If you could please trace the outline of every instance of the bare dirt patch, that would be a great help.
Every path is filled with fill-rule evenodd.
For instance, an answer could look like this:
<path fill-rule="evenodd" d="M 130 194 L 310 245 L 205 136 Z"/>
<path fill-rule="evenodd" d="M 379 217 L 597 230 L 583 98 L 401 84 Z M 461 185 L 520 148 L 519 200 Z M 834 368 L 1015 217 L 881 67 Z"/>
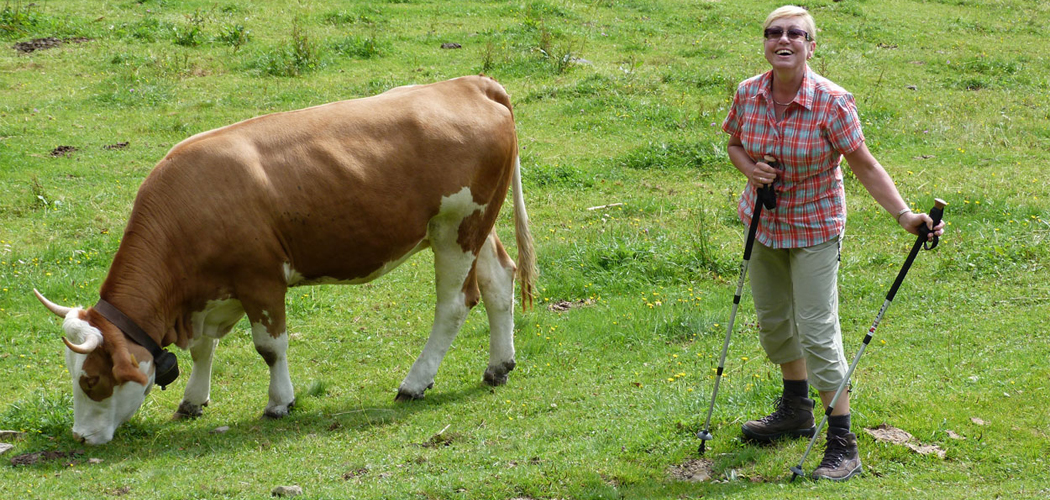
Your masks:
<path fill-rule="evenodd" d="M 576 308 L 590 306 L 594 304 L 594 299 L 578 299 L 580 300 L 573 301 L 561 300 L 548 305 L 547 309 L 552 312 L 564 312 Z"/>
<path fill-rule="evenodd" d="M 432 436 L 424 443 L 421 446 L 425 448 L 438 448 L 452 445 L 455 442 L 463 439 L 464 437 L 462 434 L 454 432 L 441 432 Z"/>
<path fill-rule="evenodd" d="M 11 459 L 11 464 L 16 466 L 21 465 L 34 465 L 41 462 L 45 462 L 62 459 L 72 459 L 79 455 L 83 454 L 84 450 L 69 451 L 71 452 L 55 451 L 42 451 L 27 453 L 16 456 Z"/>
<path fill-rule="evenodd" d="M 712 474 L 713 462 L 709 459 L 691 459 L 679 465 L 674 465 L 668 468 L 668 473 L 672 479 L 680 481 L 697 482 L 710 481 Z"/>
<path fill-rule="evenodd" d="M 344 480 L 350 480 L 356 478 L 361 477 L 369 473 L 369 469 L 366 467 L 358 467 L 360 468 L 353 469 L 346 472 L 342 476 Z"/>
<path fill-rule="evenodd" d="M 31 53 L 38 50 L 44 50 L 57 47 L 67 43 L 83 43 L 92 40 L 84 37 L 77 37 L 60 39 L 55 37 L 44 37 L 35 39 L 25 42 L 16 43 L 12 48 L 22 53 Z"/>
<path fill-rule="evenodd" d="M 129 142 L 120 142 L 113 144 L 104 146 L 104 149 L 109 150 L 117 150 L 126 148 L 129 146 Z"/>
<path fill-rule="evenodd" d="M 77 151 L 77 148 L 72 146 L 63 145 L 57 147 L 51 151 L 49 155 L 52 157 L 64 157 L 69 156 L 73 153 Z"/>
<path fill-rule="evenodd" d="M 131 486 L 123 486 L 123 487 L 107 490 L 106 493 L 111 496 L 116 496 L 118 497 L 123 496 L 131 492 Z"/>
<path fill-rule="evenodd" d="M 885 424 L 872 428 L 866 428 L 864 431 L 880 442 L 886 442 L 907 447 L 913 451 L 922 455 L 934 455 L 943 460 L 946 456 L 946 451 L 936 445 L 932 445 L 921 443 L 909 433 L 901 429 Z"/>

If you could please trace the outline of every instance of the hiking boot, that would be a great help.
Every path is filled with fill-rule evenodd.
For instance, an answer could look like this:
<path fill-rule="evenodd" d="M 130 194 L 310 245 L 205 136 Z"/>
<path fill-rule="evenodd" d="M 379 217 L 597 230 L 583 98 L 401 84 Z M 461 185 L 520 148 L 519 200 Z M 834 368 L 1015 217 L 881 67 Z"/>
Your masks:
<path fill-rule="evenodd" d="M 812 399 L 801 397 L 782 397 L 776 400 L 776 408 L 773 413 L 760 419 L 746 422 L 742 427 L 743 436 L 748 440 L 762 442 L 770 442 L 783 437 L 810 437 L 814 435 L 815 431 L 813 411 L 814 403 Z"/>
<path fill-rule="evenodd" d="M 859 452 L 855 433 L 848 433 L 839 435 L 829 433 L 824 457 L 821 463 L 812 474 L 813 479 L 826 479 L 836 481 L 844 481 L 861 472 L 862 466 L 859 456 Z"/>

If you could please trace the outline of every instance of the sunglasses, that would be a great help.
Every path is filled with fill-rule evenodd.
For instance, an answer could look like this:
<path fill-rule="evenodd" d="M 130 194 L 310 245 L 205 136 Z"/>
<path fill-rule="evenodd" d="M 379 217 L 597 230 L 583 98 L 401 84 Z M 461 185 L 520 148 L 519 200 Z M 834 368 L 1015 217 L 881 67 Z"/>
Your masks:
<path fill-rule="evenodd" d="M 806 41 L 810 41 L 810 36 L 806 31 L 792 27 L 786 31 L 789 41 L 797 41 L 804 38 Z M 764 29 L 764 37 L 768 40 L 775 40 L 779 39 L 784 35 L 785 31 L 782 27 L 772 27 Z"/>

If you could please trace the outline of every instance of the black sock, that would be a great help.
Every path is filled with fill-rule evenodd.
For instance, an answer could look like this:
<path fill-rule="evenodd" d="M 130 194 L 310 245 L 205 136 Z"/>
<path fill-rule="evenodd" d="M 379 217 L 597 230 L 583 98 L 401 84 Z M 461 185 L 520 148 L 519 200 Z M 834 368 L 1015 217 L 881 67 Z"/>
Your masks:
<path fill-rule="evenodd" d="M 843 435 L 850 433 L 850 418 L 851 414 L 847 414 L 841 415 L 830 415 L 828 418 L 828 434 Z"/>
<path fill-rule="evenodd" d="M 809 389 L 808 380 L 805 379 L 801 380 L 783 380 L 784 390 L 784 395 L 788 396 L 804 398 L 808 397 L 809 393 Z"/>

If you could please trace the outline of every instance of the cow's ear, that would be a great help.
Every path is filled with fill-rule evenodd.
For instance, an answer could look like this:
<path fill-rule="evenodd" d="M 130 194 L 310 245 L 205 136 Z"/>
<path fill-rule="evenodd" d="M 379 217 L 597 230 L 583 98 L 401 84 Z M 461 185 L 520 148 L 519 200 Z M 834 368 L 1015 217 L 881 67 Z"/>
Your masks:
<path fill-rule="evenodd" d="M 106 340 L 104 345 L 112 361 L 112 373 L 117 385 L 128 381 L 137 382 L 145 386 L 149 383 L 146 375 L 142 373 L 134 356 L 129 349 L 129 344 L 125 337 L 116 326 L 92 309 L 90 313 L 98 316 L 94 320 L 94 324 L 97 325 L 103 336 Z"/>
<path fill-rule="evenodd" d="M 148 380 L 145 374 L 139 368 L 138 364 L 133 362 L 134 356 L 126 351 L 113 355 L 113 375 L 118 384 L 129 381 L 139 383 L 144 386 L 148 384 Z"/>
<path fill-rule="evenodd" d="M 113 373 L 118 384 L 129 381 L 138 383 L 144 386 L 148 384 L 148 380 L 145 375 L 139 370 L 137 366 L 119 364 L 114 366 Z"/>

